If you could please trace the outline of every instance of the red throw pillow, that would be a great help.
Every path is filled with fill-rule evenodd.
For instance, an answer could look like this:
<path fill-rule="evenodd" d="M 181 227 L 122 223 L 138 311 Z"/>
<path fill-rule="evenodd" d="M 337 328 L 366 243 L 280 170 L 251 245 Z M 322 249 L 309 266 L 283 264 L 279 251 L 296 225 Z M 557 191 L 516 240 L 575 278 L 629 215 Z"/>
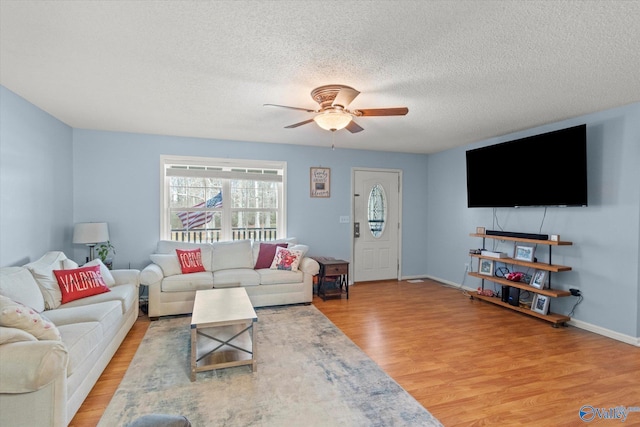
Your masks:
<path fill-rule="evenodd" d="M 62 294 L 62 304 L 75 300 L 111 291 L 109 290 L 100 272 L 100 265 L 95 266 L 64 270 L 53 270 Z"/>
<path fill-rule="evenodd" d="M 275 244 L 265 243 L 260 243 L 259 253 L 254 269 L 263 269 L 270 268 L 272 263 L 275 256 L 276 248 L 279 247 L 287 248 L 289 243 L 279 243 Z"/>
<path fill-rule="evenodd" d="M 202 262 L 202 258 L 201 249 L 199 248 L 194 250 L 182 250 L 176 249 L 176 251 L 183 275 L 184 274 L 199 272 L 204 272 L 205 270 Z"/>

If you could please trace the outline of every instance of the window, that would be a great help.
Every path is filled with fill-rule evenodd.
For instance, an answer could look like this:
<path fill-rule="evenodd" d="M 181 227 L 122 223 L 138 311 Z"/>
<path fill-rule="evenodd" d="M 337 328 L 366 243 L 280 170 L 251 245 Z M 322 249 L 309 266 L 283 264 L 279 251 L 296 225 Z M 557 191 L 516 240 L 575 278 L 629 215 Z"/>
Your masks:
<path fill-rule="evenodd" d="M 267 241 L 286 236 L 284 189 L 286 162 L 279 162 L 170 156 L 161 156 L 161 169 L 163 186 L 161 197 L 161 239 L 190 242 L 206 242 L 248 239 Z"/>
<path fill-rule="evenodd" d="M 374 238 L 378 238 L 383 234 L 387 212 L 386 209 L 386 199 L 384 189 L 381 184 L 375 184 L 370 191 L 368 202 L 368 218 L 369 228 Z"/>

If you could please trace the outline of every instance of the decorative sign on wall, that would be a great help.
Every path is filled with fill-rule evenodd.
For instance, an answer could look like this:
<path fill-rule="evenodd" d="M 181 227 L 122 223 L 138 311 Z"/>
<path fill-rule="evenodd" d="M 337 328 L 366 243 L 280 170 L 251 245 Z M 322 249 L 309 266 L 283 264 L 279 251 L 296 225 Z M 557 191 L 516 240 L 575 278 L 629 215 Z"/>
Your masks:
<path fill-rule="evenodd" d="M 310 167 L 310 197 L 329 198 L 330 196 L 330 168 L 314 167 Z"/>

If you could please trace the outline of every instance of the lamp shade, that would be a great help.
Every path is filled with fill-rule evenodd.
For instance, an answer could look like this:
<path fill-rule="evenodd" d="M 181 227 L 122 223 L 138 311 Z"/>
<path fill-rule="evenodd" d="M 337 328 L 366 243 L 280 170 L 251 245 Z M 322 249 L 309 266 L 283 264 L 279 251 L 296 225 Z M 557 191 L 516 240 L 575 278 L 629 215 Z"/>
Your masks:
<path fill-rule="evenodd" d="M 75 224 L 73 238 L 73 243 L 80 244 L 93 244 L 101 242 L 105 242 L 109 240 L 108 224 L 105 222 L 96 222 L 92 223 L 79 223 Z"/>
<path fill-rule="evenodd" d="M 346 112 L 330 110 L 320 114 L 316 115 L 313 119 L 320 127 L 326 130 L 334 131 L 342 129 L 346 127 L 352 120 L 352 116 Z"/>

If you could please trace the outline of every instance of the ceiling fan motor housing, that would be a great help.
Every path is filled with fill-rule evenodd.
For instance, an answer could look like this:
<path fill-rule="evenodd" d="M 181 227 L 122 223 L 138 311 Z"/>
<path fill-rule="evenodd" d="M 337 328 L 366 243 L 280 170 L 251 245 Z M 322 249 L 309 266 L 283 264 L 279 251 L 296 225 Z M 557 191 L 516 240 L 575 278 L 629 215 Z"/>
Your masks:
<path fill-rule="evenodd" d="M 334 101 L 340 90 L 344 88 L 352 91 L 357 92 L 356 90 L 348 86 L 342 85 L 326 85 L 316 88 L 311 91 L 311 96 L 313 100 L 317 102 L 320 106 L 320 110 L 339 107 L 340 109 L 344 109 L 346 106 L 342 105 L 338 106 L 334 106 L 332 105 Z"/>

